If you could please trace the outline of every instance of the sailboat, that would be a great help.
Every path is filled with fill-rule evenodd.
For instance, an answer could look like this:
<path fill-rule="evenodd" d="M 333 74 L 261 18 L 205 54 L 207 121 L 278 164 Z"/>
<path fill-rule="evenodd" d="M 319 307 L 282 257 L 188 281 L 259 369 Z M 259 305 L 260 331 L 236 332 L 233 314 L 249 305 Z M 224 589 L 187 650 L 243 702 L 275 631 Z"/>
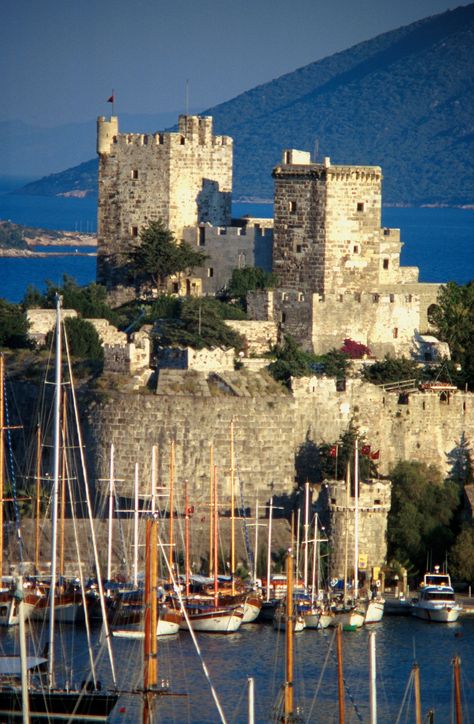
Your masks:
<path fill-rule="evenodd" d="M 16 595 L 16 585 L 13 577 L 4 578 L 3 573 L 4 543 L 3 531 L 4 517 L 4 475 L 5 471 L 4 432 L 15 428 L 5 424 L 5 372 L 4 357 L 3 352 L 0 356 L 0 626 L 10 626 L 19 624 L 18 599 Z M 30 589 L 25 589 L 23 607 L 25 619 L 29 618 L 35 606 L 37 599 Z"/>
<path fill-rule="evenodd" d="M 198 595 L 193 598 L 190 594 L 189 563 L 188 556 L 186 553 L 186 590 L 185 601 L 186 617 L 179 626 L 183 629 L 188 629 L 190 625 L 194 631 L 213 633 L 232 633 L 238 630 L 243 621 L 244 609 L 241 604 L 225 604 L 220 600 L 219 591 L 218 550 L 218 503 L 217 480 L 217 469 L 215 466 L 212 475 L 212 518 L 213 538 L 212 545 L 213 577 L 212 581 L 213 587 L 213 596 L 205 597 Z M 185 517 L 187 550 L 189 548 L 189 523 L 188 506 Z"/>
<path fill-rule="evenodd" d="M 120 696 L 117 690 L 103 691 L 96 675 L 95 659 L 89 646 L 90 673 L 80 688 L 60 687 L 56 686 L 55 653 L 55 625 L 56 621 L 55 608 L 57 601 L 56 581 L 57 577 L 57 530 L 60 465 L 60 419 L 62 340 L 61 297 L 56 297 L 56 356 L 54 420 L 54 461 L 51 578 L 48 609 L 49 619 L 47 649 L 47 672 L 34 668 L 29 674 L 27 702 L 25 702 L 25 688 L 8 683 L 0 688 L 0 720 L 9 722 L 19 719 L 27 704 L 31 723 L 41 722 L 46 719 L 50 722 L 79 721 L 106 721 Z M 114 686 L 116 681 L 114 665 L 107 622 L 95 534 L 93 525 L 89 491 L 85 469 L 84 451 L 79 426 L 77 432 L 84 479 L 84 493 L 87 501 L 91 528 L 91 539 L 94 551 L 95 566 L 98 573 L 98 583 L 103 615 L 103 622 Z M 82 569 L 79 565 L 81 580 L 81 592 L 85 597 L 85 589 L 82 577 Z M 72 384 L 71 389 L 77 422 L 77 407 Z M 90 643 L 88 620 L 86 615 L 86 629 Z M 22 599 L 21 590 L 17 598 Z M 69 366 L 70 376 L 72 380 L 71 370 Z"/>

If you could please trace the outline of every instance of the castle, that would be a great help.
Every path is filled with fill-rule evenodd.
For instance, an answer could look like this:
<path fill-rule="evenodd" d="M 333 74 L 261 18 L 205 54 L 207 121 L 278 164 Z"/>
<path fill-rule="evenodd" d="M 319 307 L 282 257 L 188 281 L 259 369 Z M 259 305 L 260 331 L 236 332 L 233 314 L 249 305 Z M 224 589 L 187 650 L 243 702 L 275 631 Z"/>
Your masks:
<path fill-rule="evenodd" d="M 275 181 L 274 220 L 248 218 L 231 220 L 232 168 L 232 138 L 213 135 L 212 117 L 180 116 L 177 132 L 156 133 L 152 135 L 119 133 L 117 117 L 98 118 L 99 190 L 97 280 L 107 287 L 111 300 L 120 303 L 136 294 L 127 277 L 127 255 L 139 241 L 140 229 L 161 218 L 178 240 L 182 239 L 204 250 L 208 257 L 204 266 L 184 280 L 171 280 L 170 292 L 188 295 L 213 294 L 225 285 L 235 267 L 258 266 L 277 273 L 278 289 L 250 296 L 249 317 L 255 320 L 276 322 L 281 333 L 289 333 L 304 347 L 319 354 L 340 346 L 346 337 L 367 345 L 375 356 L 412 354 L 417 348 L 420 334 L 429 330 L 429 309 L 436 301 L 439 285 L 419 283 L 417 267 L 400 267 L 400 230 L 381 227 L 382 177 L 381 167 L 332 165 L 328 157 L 321 163 L 313 163 L 308 152 L 285 149 L 281 163 L 272 171 Z"/>

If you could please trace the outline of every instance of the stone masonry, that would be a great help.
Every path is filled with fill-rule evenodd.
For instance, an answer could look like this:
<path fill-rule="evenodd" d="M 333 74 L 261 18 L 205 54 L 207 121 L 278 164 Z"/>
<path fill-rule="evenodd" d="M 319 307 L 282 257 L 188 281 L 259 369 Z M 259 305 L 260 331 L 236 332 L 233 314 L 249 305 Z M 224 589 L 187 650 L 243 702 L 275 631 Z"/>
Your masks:
<path fill-rule="evenodd" d="M 367 571 L 370 579 L 370 572 L 373 567 L 382 567 L 386 561 L 387 544 L 386 540 L 387 518 L 391 502 L 391 482 L 384 480 L 372 480 L 360 483 L 358 502 L 358 527 L 359 571 Z M 354 580 L 355 521 L 356 509 L 354 491 L 347 491 L 345 483 L 340 481 L 331 481 L 328 485 L 328 508 L 331 522 L 329 543 L 330 547 L 329 577 L 343 579 L 345 563 L 345 541 L 347 535 L 348 563 L 348 580 Z"/>

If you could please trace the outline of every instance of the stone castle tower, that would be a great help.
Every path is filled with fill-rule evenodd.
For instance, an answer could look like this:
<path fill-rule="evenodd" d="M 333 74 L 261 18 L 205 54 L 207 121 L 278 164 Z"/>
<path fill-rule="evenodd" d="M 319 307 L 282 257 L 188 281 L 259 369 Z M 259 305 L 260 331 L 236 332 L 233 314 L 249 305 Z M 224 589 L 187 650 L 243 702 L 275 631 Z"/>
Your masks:
<path fill-rule="evenodd" d="M 97 281 L 116 292 L 127 285 L 126 256 L 138 241 L 140 230 L 151 222 L 161 219 L 180 241 L 185 227 L 207 224 L 229 226 L 231 219 L 232 164 L 233 160 L 232 138 L 213 135 L 212 117 L 179 116 L 178 131 L 151 134 L 119 133 L 118 117 L 99 117 L 97 127 L 97 150 L 99 157 L 99 185 Z"/>
<path fill-rule="evenodd" d="M 281 287 L 295 289 L 304 292 L 321 294 L 359 291 L 364 288 L 418 281 L 418 268 L 399 268 L 401 244 L 398 230 L 381 228 L 382 174 L 380 167 L 332 165 L 327 157 L 323 164 L 310 163 L 310 153 L 290 150 L 284 152 L 283 163 L 274 169 L 275 189 L 273 269 L 278 275 Z"/>
<path fill-rule="evenodd" d="M 387 550 L 386 534 L 387 530 L 387 518 L 391 503 L 391 481 L 371 480 L 367 482 L 360 481 L 358 504 L 359 530 L 359 570 L 367 573 L 369 579 L 371 568 L 384 566 Z M 329 485 L 328 509 L 330 516 L 330 549 L 329 574 L 331 578 L 343 579 L 346 550 L 346 535 L 347 541 L 349 578 L 354 579 L 355 517 L 355 497 L 347 494 L 345 482 L 331 481 Z"/>
<path fill-rule="evenodd" d="M 382 175 L 380 167 L 333 165 L 327 157 L 322 164 L 311 162 L 309 153 L 295 150 L 285 150 L 281 164 L 274 169 L 275 189 L 273 244 L 273 270 L 280 281 L 276 291 L 253 295 L 249 303 L 250 314 L 257 319 L 266 319 L 278 322 L 282 333 L 291 334 L 303 347 L 320 354 L 341 346 L 346 337 L 368 346 L 376 356 L 393 355 L 410 355 L 416 347 L 415 335 L 429 329 L 428 310 L 436 301 L 439 284 L 419 284 L 417 267 L 400 267 L 400 230 L 381 227 L 381 189 Z"/>

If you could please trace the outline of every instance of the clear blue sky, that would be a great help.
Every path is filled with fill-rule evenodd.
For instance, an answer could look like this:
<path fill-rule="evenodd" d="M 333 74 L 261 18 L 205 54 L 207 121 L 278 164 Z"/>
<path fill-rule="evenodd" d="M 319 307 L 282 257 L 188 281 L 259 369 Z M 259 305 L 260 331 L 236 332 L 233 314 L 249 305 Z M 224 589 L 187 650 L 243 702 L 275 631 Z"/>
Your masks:
<path fill-rule="evenodd" d="M 185 82 L 188 78 L 190 108 L 203 109 L 232 98 L 246 90 L 379 34 L 467 3 L 442 0 L 269 0 L 47 0 L 2 0 L 0 15 L 0 121 L 18 119 L 29 123 L 52 126 L 73 121 L 85 121 L 111 110 L 105 102 L 114 87 L 117 98 L 116 111 L 120 113 L 153 113 L 184 110 Z"/>

